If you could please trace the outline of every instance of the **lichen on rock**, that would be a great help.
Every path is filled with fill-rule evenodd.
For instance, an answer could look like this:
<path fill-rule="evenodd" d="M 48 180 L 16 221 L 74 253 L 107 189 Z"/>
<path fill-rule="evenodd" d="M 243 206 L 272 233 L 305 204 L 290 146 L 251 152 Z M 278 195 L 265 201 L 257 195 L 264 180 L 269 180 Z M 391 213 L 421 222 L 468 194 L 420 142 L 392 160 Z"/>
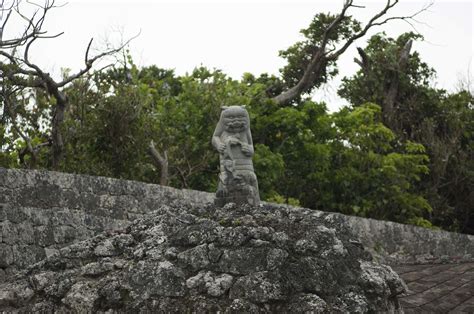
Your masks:
<path fill-rule="evenodd" d="M 95 312 L 118 311 L 132 312 L 145 311 L 180 312 L 315 312 L 400 312 L 397 296 L 404 292 L 405 285 L 391 268 L 373 262 L 369 253 L 362 248 L 343 220 L 329 213 L 318 213 L 305 209 L 265 204 L 258 206 L 228 204 L 221 208 L 214 206 L 192 206 L 176 202 L 171 205 L 162 205 L 153 212 L 135 221 L 123 231 L 105 233 L 61 249 L 44 260 L 17 274 L 15 278 L 0 285 L 0 311 L 24 311 Z"/>

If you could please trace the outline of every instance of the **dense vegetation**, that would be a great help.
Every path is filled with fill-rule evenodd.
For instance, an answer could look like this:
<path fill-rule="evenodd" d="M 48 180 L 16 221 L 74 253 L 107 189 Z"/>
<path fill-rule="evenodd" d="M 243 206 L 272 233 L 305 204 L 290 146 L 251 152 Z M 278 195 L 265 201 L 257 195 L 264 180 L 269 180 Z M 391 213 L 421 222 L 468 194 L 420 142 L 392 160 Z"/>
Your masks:
<path fill-rule="evenodd" d="M 411 52 L 411 42 L 422 37 L 408 32 L 392 39 L 381 33 L 370 38 L 365 49 L 359 49 L 361 70 L 353 76 L 345 78 L 338 93 L 352 105 L 330 114 L 325 103 L 310 98 L 310 91 L 331 79 L 338 71 L 336 58 L 323 58 L 317 72 L 296 96 L 281 101 L 280 95 L 302 80 L 308 67 L 308 57 L 314 54 L 325 40 L 338 43 L 354 36 L 361 28 L 360 23 L 348 17 L 326 37 L 322 29 L 327 29 L 338 16 L 318 14 L 308 28 L 302 31 L 306 39 L 280 53 L 289 62 L 281 71 L 281 77 L 247 73 L 239 80 L 231 79 L 220 71 L 200 67 L 183 76 L 175 75 L 174 71 L 153 66 L 138 68 L 127 51 L 122 51 L 128 60 L 108 69 L 77 77 L 58 89 L 66 99 L 63 121 L 57 125 L 63 146 L 59 158 L 55 151 L 54 122 L 57 117 L 58 98 L 42 85 L 27 84 L 12 75 L 3 77 L 1 98 L 2 120 L 0 127 L 0 167 L 52 169 L 68 172 L 107 176 L 171 185 L 175 187 L 214 191 L 217 183 L 218 157 L 211 146 L 210 141 L 222 105 L 246 105 L 251 117 L 251 124 L 255 147 L 254 161 L 262 198 L 269 201 L 283 202 L 318 209 L 470 233 L 474 233 L 474 117 L 473 96 L 467 86 L 452 94 L 432 87 L 435 71 L 421 60 L 417 52 Z M 1 61 L 2 73 L 12 73 L 18 64 Z M 36 79 L 34 74 L 20 73 L 25 82 Z"/>

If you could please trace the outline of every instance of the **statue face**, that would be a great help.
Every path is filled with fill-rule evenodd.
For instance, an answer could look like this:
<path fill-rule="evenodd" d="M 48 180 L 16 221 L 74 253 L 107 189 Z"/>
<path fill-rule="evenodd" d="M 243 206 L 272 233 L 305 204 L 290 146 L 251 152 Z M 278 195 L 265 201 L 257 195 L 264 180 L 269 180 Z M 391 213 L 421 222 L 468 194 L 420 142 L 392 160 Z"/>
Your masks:
<path fill-rule="evenodd" d="M 237 106 L 231 106 L 223 111 L 222 114 L 223 124 L 226 131 L 230 133 L 239 133 L 244 131 L 248 128 L 249 124 L 249 119 L 246 110 L 241 107 Z"/>

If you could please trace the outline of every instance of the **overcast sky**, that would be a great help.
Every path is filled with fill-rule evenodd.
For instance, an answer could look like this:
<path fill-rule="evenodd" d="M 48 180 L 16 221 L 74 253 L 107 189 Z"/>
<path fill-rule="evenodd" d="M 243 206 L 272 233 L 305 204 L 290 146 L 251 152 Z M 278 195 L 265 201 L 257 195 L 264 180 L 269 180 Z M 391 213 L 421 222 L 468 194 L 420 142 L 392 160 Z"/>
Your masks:
<path fill-rule="evenodd" d="M 37 42 L 31 49 L 31 58 L 48 71 L 58 73 L 63 66 L 77 71 L 83 64 L 85 48 L 90 38 L 94 36 L 94 46 L 98 51 L 103 48 L 106 40 L 118 43 L 121 31 L 126 39 L 140 32 L 140 36 L 131 42 L 130 47 L 135 62 L 142 66 L 154 64 L 163 68 L 174 68 L 177 74 L 183 74 L 200 65 L 220 69 L 237 80 L 246 71 L 257 75 L 263 72 L 276 74 L 285 61 L 278 57 L 278 51 L 286 48 L 302 38 L 298 31 L 308 26 L 314 15 L 319 12 L 339 12 L 343 0 L 313 1 L 286 0 L 280 1 L 251 0 L 237 1 L 226 0 L 212 1 L 131 1 L 93 0 L 87 1 L 71 0 L 65 6 L 51 11 L 44 26 L 51 34 L 64 31 L 62 37 Z M 413 48 L 421 53 L 423 60 L 438 71 L 437 86 L 453 91 L 460 76 L 467 76 L 469 66 L 473 74 L 473 1 L 441 1 L 437 0 L 430 9 L 417 17 L 420 23 L 414 24 L 418 31 L 425 36 L 425 42 L 416 42 Z M 335 93 L 341 77 L 351 75 L 357 70 L 357 65 L 352 61 L 356 53 L 356 47 L 364 47 L 368 36 L 352 46 L 339 61 L 340 77 L 332 81 L 314 96 L 314 100 L 325 100 L 332 111 L 345 104 Z M 385 1 L 356 1 L 356 4 L 364 5 L 365 9 L 352 8 L 349 12 L 362 22 L 366 20 L 384 5 Z M 399 15 L 411 15 L 429 2 L 422 0 L 401 0 L 392 13 Z M 382 27 L 374 28 L 371 34 L 385 30 L 389 36 L 396 36 L 406 31 L 414 30 L 407 24 L 399 20 Z M 7 32 L 12 33 L 21 31 L 19 25 L 13 20 Z"/>

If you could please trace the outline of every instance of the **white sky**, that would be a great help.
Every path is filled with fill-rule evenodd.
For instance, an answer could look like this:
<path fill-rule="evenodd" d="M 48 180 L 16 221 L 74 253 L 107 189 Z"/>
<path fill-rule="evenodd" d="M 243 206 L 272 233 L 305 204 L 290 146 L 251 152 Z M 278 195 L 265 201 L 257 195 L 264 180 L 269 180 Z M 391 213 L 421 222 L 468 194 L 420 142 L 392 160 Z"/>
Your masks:
<path fill-rule="evenodd" d="M 66 6 L 51 11 L 44 26 L 51 34 L 64 31 L 64 35 L 58 38 L 39 41 L 31 48 L 30 57 L 51 73 L 59 73 L 60 69 L 66 67 L 76 71 L 83 65 L 85 49 L 90 38 L 94 37 L 94 47 L 100 52 L 107 38 L 117 44 L 120 37 L 118 30 L 122 30 L 125 38 L 131 37 L 141 31 L 140 36 L 132 41 L 130 48 L 135 62 L 142 66 L 154 64 L 163 68 L 174 68 L 177 74 L 183 74 L 200 65 L 220 69 L 237 80 L 246 71 L 256 75 L 265 72 L 278 75 L 278 69 L 285 63 L 278 55 L 278 51 L 286 48 L 301 39 L 299 30 L 308 26 L 314 15 L 319 12 L 339 12 L 343 0 L 290 0 L 272 1 L 268 0 L 240 1 L 225 0 L 215 1 L 154 1 L 70 0 Z M 425 36 L 425 42 L 416 42 L 413 48 L 421 53 L 422 59 L 437 70 L 438 76 L 436 86 L 450 90 L 454 90 L 460 76 L 467 76 L 468 68 L 473 74 L 473 1 L 443 1 L 437 0 L 429 10 L 416 18 L 424 23 L 415 24 L 418 31 Z M 325 100 L 331 110 L 335 110 L 346 103 L 335 94 L 341 77 L 352 75 L 359 67 L 352 61 L 356 53 L 356 47 L 364 47 L 368 36 L 354 44 L 339 61 L 340 77 L 332 81 L 322 90 L 315 93 L 314 100 Z M 385 1 L 356 1 L 356 4 L 365 5 L 365 9 L 354 8 L 349 12 L 363 22 L 384 5 Z M 428 3 L 424 0 L 401 0 L 392 13 L 400 15 L 410 15 Z M 396 21 L 384 27 L 375 28 L 371 34 L 385 30 L 392 37 L 411 30 L 407 23 Z M 22 31 L 14 19 L 6 33 L 17 33 Z"/>

